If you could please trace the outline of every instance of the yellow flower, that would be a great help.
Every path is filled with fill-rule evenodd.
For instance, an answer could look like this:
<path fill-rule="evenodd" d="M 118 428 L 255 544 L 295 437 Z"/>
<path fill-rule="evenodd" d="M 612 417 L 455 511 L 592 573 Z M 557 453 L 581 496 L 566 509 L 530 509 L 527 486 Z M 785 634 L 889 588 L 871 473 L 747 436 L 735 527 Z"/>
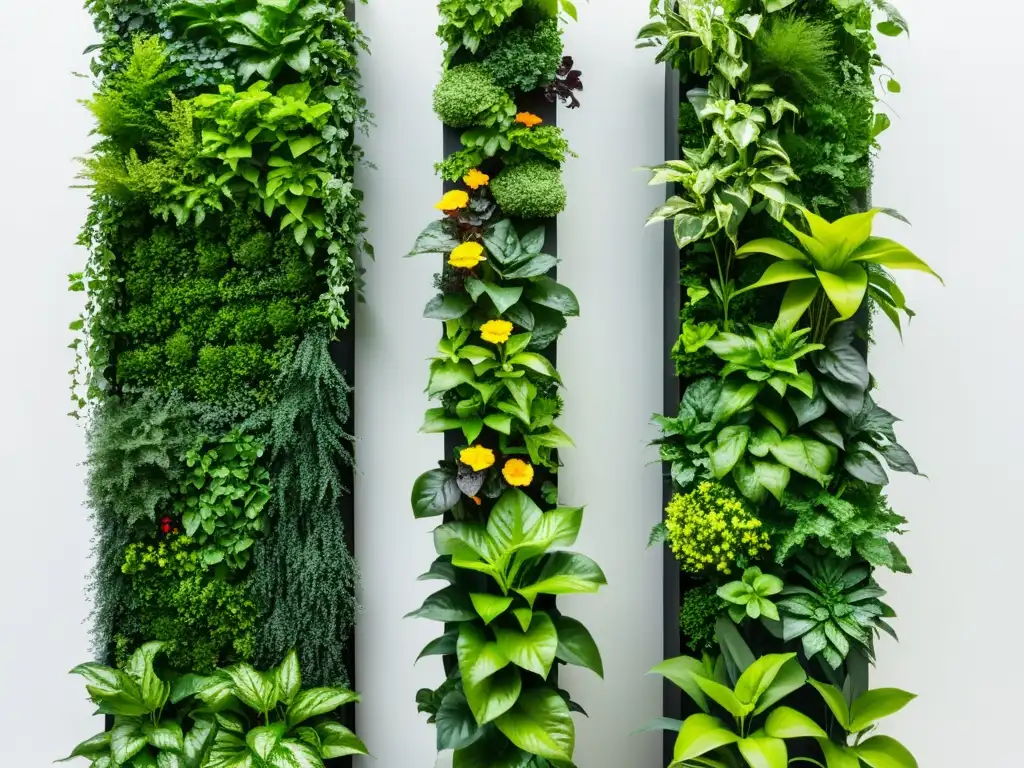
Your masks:
<path fill-rule="evenodd" d="M 447 212 L 454 211 L 464 208 L 468 205 L 469 199 L 468 193 L 463 190 L 454 190 L 445 194 L 440 201 L 434 206 L 439 210 Z"/>
<path fill-rule="evenodd" d="M 543 123 L 543 119 L 534 114 L 527 112 L 521 112 L 516 115 L 516 122 L 530 128 Z"/>
<path fill-rule="evenodd" d="M 483 186 L 487 186 L 491 178 L 477 169 L 472 169 L 464 176 L 463 181 L 467 186 L 474 190 L 476 190 Z"/>
<path fill-rule="evenodd" d="M 477 445 L 462 450 L 460 453 L 460 461 L 464 464 L 468 465 L 475 472 L 479 472 L 487 469 L 494 465 L 495 461 L 495 456 L 493 450 Z"/>
<path fill-rule="evenodd" d="M 483 324 L 481 328 L 481 336 L 484 341 L 495 344 L 505 343 L 509 338 L 513 329 L 513 324 L 504 320 L 492 320 Z"/>
<path fill-rule="evenodd" d="M 479 243 L 470 241 L 463 243 L 454 249 L 451 253 L 448 261 L 451 266 L 464 269 L 473 269 L 480 261 L 484 260 L 483 253 L 483 248 Z"/>
<path fill-rule="evenodd" d="M 503 476 L 510 485 L 518 487 L 525 487 L 530 485 L 534 478 L 534 469 L 532 465 L 519 459 L 510 459 L 506 463 L 502 471 Z"/>

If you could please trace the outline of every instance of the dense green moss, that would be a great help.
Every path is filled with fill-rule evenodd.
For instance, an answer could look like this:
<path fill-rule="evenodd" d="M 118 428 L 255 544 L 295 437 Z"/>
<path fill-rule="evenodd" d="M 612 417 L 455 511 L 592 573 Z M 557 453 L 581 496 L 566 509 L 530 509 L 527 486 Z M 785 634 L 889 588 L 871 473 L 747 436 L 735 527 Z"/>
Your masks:
<path fill-rule="evenodd" d="M 562 179 L 561 167 L 550 163 L 541 161 L 530 161 L 506 167 L 491 183 L 491 188 L 495 201 L 506 216 L 528 219 L 554 217 L 564 210 L 568 198 Z"/>

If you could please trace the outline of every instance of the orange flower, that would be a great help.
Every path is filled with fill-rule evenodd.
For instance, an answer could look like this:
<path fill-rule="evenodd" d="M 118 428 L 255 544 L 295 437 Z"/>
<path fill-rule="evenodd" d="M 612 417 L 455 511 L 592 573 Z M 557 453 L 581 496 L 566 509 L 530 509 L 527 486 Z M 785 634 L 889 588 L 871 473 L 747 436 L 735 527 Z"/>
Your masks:
<path fill-rule="evenodd" d="M 445 194 L 441 200 L 434 206 L 439 210 L 447 212 L 454 211 L 464 208 L 469 204 L 469 194 L 463 190 L 454 190 Z"/>
<path fill-rule="evenodd" d="M 467 186 L 474 190 L 476 190 L 483 186 L 487 186 L 491 178 L 477 169 L 472 169 L 464 176 L 463 181 Z"/>
<path fill-rule="evenodd" d="M 521 112 L 516 115 L 516 122 L 521 124 L 529 128 L 531 128 L 543 123 L 543 119 L 536 115 L 528 112 Z"/>
<path fill-rule="evenodd" d="M 482 503 L 482 499 L 478 496 L 472 496 L 471 498 L 474 503 L 479 507 Z"/>
<path fill-rule="evenodd" d="M 528 486 L 533 482 L 534 476 L 534 467 L 529 463 L 519 459 L 509 459 L 502 469 L 502 473 L 505 479 L 510 485 L 518 487 L 524 487 Z"/>

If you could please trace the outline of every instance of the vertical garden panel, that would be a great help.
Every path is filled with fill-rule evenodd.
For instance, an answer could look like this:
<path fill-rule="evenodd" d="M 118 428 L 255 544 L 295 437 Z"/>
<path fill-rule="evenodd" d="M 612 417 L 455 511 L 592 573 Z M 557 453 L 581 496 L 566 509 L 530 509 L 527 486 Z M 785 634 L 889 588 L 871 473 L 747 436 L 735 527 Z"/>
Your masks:
<path fill-rule="evenodd" d="M 884 492 L 890 470 L 918 474 L 917 466 L 895 437 L 895 417 L 876 404 L 867 359 L 875 321 L 900 323 L 912 315 L 891 271 L 908 269 L 932 273 L 923 261 L 895 241 L 871 236 L 874 218 L 889 209 L 869 208 L 871 160 L 889 118 L 877 109 L 877 84 L 894 94 L 901 90 L 876 53 L 875 33 L 900 36 L 908 24 L 890 4 L 864 0 L 745 0 L 719 4 L 702 0 L 667 0 L 652 5 L 654 21 L 640 33 L 640 47 L 655 47 L 666 66 L 666 163 L 655 168 L 651 184 L 668 184 L 667 202 L 651 216 L 651 224 L 665 222 L 665 415 L 657 417 L 665 476 L 666 519 L 653 538 L 665 542 L 665 662 L 654 670 L 665 676 L 665 762 L 709 759 L 753 765 L 784 764 L 786 756 L 812 761 L 917 765 L 901 745 L 883 736 L 864 741 L 864 732 L 913 698 L 897 690 L 866 692 L 875 643 L 895 615 L 873 575 L 879 569 L 910 572 L 895 540 L 907 521 L 890 508 Z M 856 715 L 883 700 L 876 718 Z"/>
<path fill-rule="evenodd" d="M 438 557 L 423 578 L 448 582 L 410 616 L 443 622 L 444 634 L 426 646 L 421 656 L 441 656 L 446 679 L 438 688 L 419 691 L 418 706 L 437 725 L 437 751 L 453 750 L 456 766 L 571 762 L 576 736 L 571 712 L 580 708 L 558 684 L 558 666 L 569 662 L 603 674 L 600 653 L 586 628 L 557 610 L 556 595 L 596 592 L 606 579 L 599 566 L 586 556 L 562 550 L 576 541 L 584 510 L 557 506 L 559 451 L 573 443 L 554 423 L 563 408 L 555 354 L 556 339 L 580 307 L 570 289 L 556 282 L 556 218 L 566 203 L 560 168 L 571 152 L 554 119 L 557 100 L 578 106 L 579 75 L 562 49 L 560 22 L 576 10 L 565 0 L 535 0 L 474 4 L 442 0 L 440 36 L 446 45 L 445 71 L 434 95 L 435 110 L 445 126 L 443 162 L 437 165 L 446 189 L 437 207 L 445 216 L 422 232 L 411 253 L 441 259 L 437 296 L 427 306 L 424 317 L 445 322 L 437 355 L 431 362 L 427 393 L 439 403 L 428 411 L 421 432 L 444 432 L 446 453 L 439 465 L 416 480 L 411 499 L 415 518 L 443 517 L 433 536 Z"/>
<path fill-rule="evenodd" d="M 353 731 L 351 679 L 356 573 L 352 543 L 351 330 L 360 254 L 368 248 L 353 170 L 362 157 L 355 133 L 368 119 L 359 89 L 357 56 L 367 45 L 346 3 L 302 0 L 88 0 L 102 41 L 92 48 L 96 93 L 86 104 L 96 118 L 98 141 L 81 168 L 93 205 L 80 242 L 90 251 L 85 271 L 71 276 L 73 289 L 87 292 L 86 312 L 71 328 L 80 332 L 74 390 L 76 413 L 88 419 L 90 503 L 98 531 L 94 577 L 96 656 L 105 663 L 77 667 L 101 712 L 118 718 L 112 731 L 78 747 L 74 753 L 102 764 L 211 764 L 259 759 L 273 765 L 313 765 L 366 752 Z"/>

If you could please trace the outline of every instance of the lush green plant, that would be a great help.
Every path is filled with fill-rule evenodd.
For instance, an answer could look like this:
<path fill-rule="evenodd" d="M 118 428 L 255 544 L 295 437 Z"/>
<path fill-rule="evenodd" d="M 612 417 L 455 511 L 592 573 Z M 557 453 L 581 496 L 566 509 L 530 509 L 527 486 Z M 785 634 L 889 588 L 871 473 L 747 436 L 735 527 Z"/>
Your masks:
<path fill-rule="evenodd" d="M 471 53 L 476 53 L 482 41 L 491 36 L 518 10 L 523 6 L 524 0 L 484 0 L 478 3 L 466 3 L 459 0 L 441 0 L 439 7 L 441 22 L 437 34 L 446 45 L 446 63 L 451 61 L 463 47 Z"/>
<path fill-rule="evenodd" d="M 687 495 L 675 495 L 666 509 L 666 524 L 668 541 L 683 570 L 690 573 L 717 572 L 729 575 L 735 567 L 742 566 L 769 549 L 768 536 L 762 529 L 762 522 L 756 518 L 732 490 L 724 486 L 709 482 L 703 482 Z"/>
<path fill-rule="evenodd" d="M 298 656 L 292 651 L 279 666 L 263 674 L 247 664 L 238 664 L 205 677 L 192 674 L 162 680 L 153 662 L 165 645 L 155 641 L 141 646 L 131 657 L 124 671 L 93 663 L 80 665 L 71 672 L 83 676 L 91 700 L 99 706 L 99 713 L 115 716 L 115 727 L 79 744 L 67 759 L 82 757 L 91 761 L 93 768 L 112 766 L 182 766 L 186 768 L 213 768 L 224 765 L 265 765 L 269 768 L 292 768 L 297 765 L 323 768 L 325 759 L 369 754 L 360 739 L 331 715 L 340 707 L 359 700 L 357 695 L 343 688 L 303 688 Z"/>
<path fill-rule="evenodd" d="M 563 211 L 566 204 L 567 196 L 559 166 L 545 161 L 528 161 L 506 167 L 493 181 L 491 186 L 495 201 L 503 213 L 507 216 L 526 219 L 554 217 Z"/>
<path fill-rule="evenodd" d="M 703 661 L 685 656 L 663 662 L 652 669 L 650 674 L 660 674 L 678 686 L 701 710 L 673 728 L 679 731 L 674 747 L 672 766 L 746 765 L 752 768 L 785 766 L 789 763 L 786 739 L 791 738 L 779 725 L 787 721 L 788 708 L 775 706 L 782 700 L 805 685 L 807 678 L 794 654 L 772 654 L 753 661 L 734 682 L 729 680 L 725 664 L 720 660 L 716 664 L 707 656 Z M 729 717 L 730 723 L 712 714 L 713 703 Z"/>
<path fill-rule="evenodd" d="M 782 302 L 779 319 L 784 326 L 793 327 L 809 308 L 814 340 L 823 341 L 832 323 L 849 320 L 857 313 L 869 292 L 876 305 L 900 328 L 899 311 L 908 314 L 903 294 L 884 270 L 869 269 L 870 265 L 891 269 L 923 271 L 938 277 L 929 266 L 903 246 L 887 238 L 872 237 L 871 233 L 873 220 L 883 210 L 877 209 L 829 222 L 804 208 L 802 212 L 810 231 L 806 233 L 786 221 L 787 227 L 803 247 L 802 251 L 780 240 L 760 239 L 746 243 L 736 253 L 740 258 L 753 253 L 765 253 L 778 259 L 757 282 L 740 290 L 742 292 L 771 285 L 791 284 Z"/>
<path fill-rule="evenodd" d="M 202 547 L 203 560 L 208 566 L 223 562 L 234 568 L 243 568 L 249 560 L 250 549 L 266 527 L 262 512 L 270 497 L 269 472 L 259 461 L 266 448 L 251 436 L 233 431 L 211 445 L 203 440 L 184 455 L 189 470 L 180 489 L 181 495 L 174 506 L 187 535 L 194 538 Z"/>
<path fill-rule="evenodd" d="M 728 612 L 733 621 L 739 624 L 745 617 L 756 620 L 763 616 L 776 621 L 781 620 L 775 604 L 769 598 L 782 592 L 784 584 L 778 577 L 763 573 L 760 568 L 753 567 L 745 570 L 741 580 L 728 583 L 719 588 L 717 592 L 718 596 L 730 605 Z"/>
<path fill-rule="evenodd" d="M 785 641 L 800 640 L 806 657 L 811 660 L 820 654 L 823 661 L 834 669 L 839 669 L 849 653 L 856 651 L 874 660 L 874 635 L 881 631 L 896 635 L 884 619 L 895 615 L 891 609 L 878 599 L 886 594 L 871 576 L 871 566 L 857 560 L 844 560 L 832 555 L 812 559 L 805 556 L 801 564 L 794 567 L 792 572 L 804 582 L 794 579 L 782 592 L 783 599 L 776 603 L 782 618 L 783 633 Z"/>
<path fill-rule="evenodd" d="M 563 48 L 560 29 L 556 19 L 543 19 L 533 27 L 513 27 L 502 33 L 489 48 L 486 58 L 481 63 L 500 87 L 509 90 L 513 89 L 526 93 L 553 81 L 562 62 Z"/>
<path fill-rule="evenodd" d="M 706 585 L 687 591 L 683 597 L 680 612 L 680 628 L 690 650 L 700 654 L 716 648 L 716 622 L 722 611 L 724 604 L 713 585 Z"/>
<path fill-rule="evenodd" d="M 206 566 L 201 549 L 188 537 L 175 535 L 155 543 L 133 543 L 122 554 L 121 571 L 129 582 L 129 593 L 123 601 L 120 614 L 114 618 L 114 660 L 121 666 L 125 665 L 132 650 L 147 638 L 158 638 L 165 643 L 164 649 L 172 668 L 207 674 L 221 664 L 253 659 L 258 610 L 248 583 L 229 581 Z"/>
<path fill-rule="evenodd" d="M 445 125 L 455 128 L 466 128 L 474 125 L 508 127 L 516 113 L 515 103 L 484 66 L 475 62 L 450 68 L 443 75 L 434 92 L 433 103 L 435 113 Z"/>

